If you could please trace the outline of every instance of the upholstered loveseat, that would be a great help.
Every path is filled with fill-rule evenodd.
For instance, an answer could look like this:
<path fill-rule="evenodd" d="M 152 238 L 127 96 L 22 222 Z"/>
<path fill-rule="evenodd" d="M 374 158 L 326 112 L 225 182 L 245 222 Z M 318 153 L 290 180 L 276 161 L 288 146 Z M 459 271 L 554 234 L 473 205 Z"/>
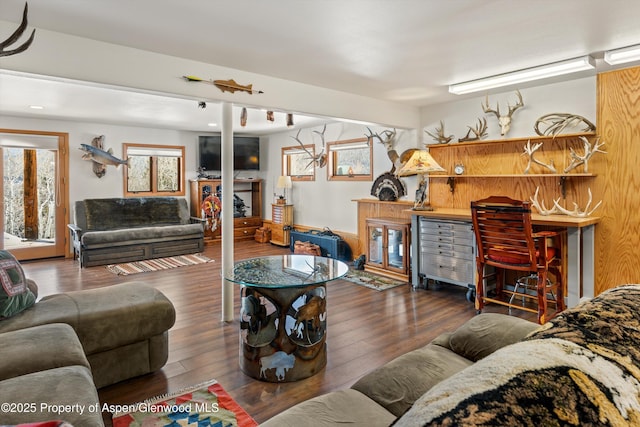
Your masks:
<path fill-rule="evenodd" d="M 186 200 L 182 198 L 168 197 L 142 197 L 140 198 L 122 198 L 88 199 L 75 202 L 74 219 L 75 223 L 68 225 L 73 242 L 74 254 L 78 257 L 81 267 L 143 260 L 147 259 L 202 252 L 204 247 L 204 231 L 201 221 L 190 217 Z"/>
<path fill-rule="evenodd" d="M 582 426 L 640 426 L 640 285 L 629 285 L 612 289 L 561 314 L 542 326 L 506 315 L 494 314 L 479 314 L 454 332 L 441 335 L 424 347 L 405 354 L 363 377 L 350 388 L 323 395 L 298 404 L 262 424 L 266 427 L 312 425 L 316 427 L 341 425 L 360 426 L 483 426 L 549 425 Z"/>
<path fill-rule="evenodd" d="M 102 426 L 102 411 L 96 389 L 127 379 L 158 370 L 166 363 L 168 356 L 168 331 L 175 323 L 175 311 L 173 305 L 161 292 L 141 282 L 129 282 L 98 289 L 72 292 L 47 296 L 34 303 L 37 291 L 35 283 L 26 279 L 18 263 L 4 252 L 0 251 L 0 267 L 3 277 L 0 301 L 0 375 L 0 425 L 63 419 L 78 427 Z"/>

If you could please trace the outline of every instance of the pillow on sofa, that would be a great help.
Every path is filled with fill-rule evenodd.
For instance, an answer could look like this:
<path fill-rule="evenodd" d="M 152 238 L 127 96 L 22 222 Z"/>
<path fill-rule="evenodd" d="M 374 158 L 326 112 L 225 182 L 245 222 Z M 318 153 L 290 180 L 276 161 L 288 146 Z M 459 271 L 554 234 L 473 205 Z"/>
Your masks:
<path fill-rule="evenodd" d="M 35 302 L 36 297 L 29 288 L 21 266 L 14 256 L 9 251 L 0 251 L 0 319 L 10 317 L 32 306 Z"/>
<path fill-rule="evenodd" d="M 538 328 L 538 324 L 520 318 L 502 314 L 492 313 L 483 313 L 472 318 L 457 329 L 449 338 L 449 348 L 456 353 L 474 362 L 479 360 L 507 345 L 520 341 L 526 336 Z"/>

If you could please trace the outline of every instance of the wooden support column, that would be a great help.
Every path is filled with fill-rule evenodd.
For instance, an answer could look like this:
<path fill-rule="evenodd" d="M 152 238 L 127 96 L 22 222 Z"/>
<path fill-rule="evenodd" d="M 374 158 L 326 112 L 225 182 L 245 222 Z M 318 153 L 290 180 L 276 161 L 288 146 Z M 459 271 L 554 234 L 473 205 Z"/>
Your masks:
<path fill-rule="evenodd" d="M 39 234 L 38 207 L 37 178 L 37 165 L 36 150 L 24 149 L 23 173 L 24 179 L 23 188 L 25 232 L 25 239 L 36 240 Z"/>

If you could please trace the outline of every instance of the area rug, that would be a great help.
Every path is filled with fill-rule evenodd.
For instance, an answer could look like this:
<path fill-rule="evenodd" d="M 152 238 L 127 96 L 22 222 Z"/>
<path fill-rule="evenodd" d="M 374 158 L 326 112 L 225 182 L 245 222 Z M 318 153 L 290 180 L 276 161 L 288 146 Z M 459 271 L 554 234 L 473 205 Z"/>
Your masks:
<path fill-rule="evenodd" d="M 106 265 L 107 270 L 118 275 L 128 275 L 146 272 L 157 271 L 192 265 L 207 263 L 213 261 L 213 260 L 201 254 L 191 254 L 185 255 L 153 259 L 119 264 Z"/>
<path fill-rule="evenodd" d="M 166 396 L 162 396 L 140 403 L 129 405 L 120 405 L 122 410 L 112 415 L 113 427 L 177 427 L 181 426 L 206 427 L 227 427 L 231 426 L 246 427 L 258 426 L 257 422 L 232 398 L 228 395 L 221 385 L 214 380 L 209 381 Z"/>
<path fill-rule="evenodd" d="M 365 287 L 381 291 L 408 284 L 407 282 L 385 277 L 361 270 L 356 270 L 352 268 L 349 268 L 348 272 L 341 278 Z"/>

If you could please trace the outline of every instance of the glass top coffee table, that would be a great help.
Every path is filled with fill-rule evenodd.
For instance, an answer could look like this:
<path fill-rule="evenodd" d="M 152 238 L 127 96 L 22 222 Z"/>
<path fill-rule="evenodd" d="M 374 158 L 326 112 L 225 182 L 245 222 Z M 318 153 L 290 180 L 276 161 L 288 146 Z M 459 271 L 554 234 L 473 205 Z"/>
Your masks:
<path fill-rule="evenodd" d="M 240 366 L 243 372 L 256 379 L 273 382 L 283 382 L 296 381 L 317 374 L 326 364 L 326 283 L 346 275 L 348 268 L 344 262 L 326 257 L 293 254 L 253 258 L 237 262 L 232 272 L 226 279 L 242 285 Z"/>

